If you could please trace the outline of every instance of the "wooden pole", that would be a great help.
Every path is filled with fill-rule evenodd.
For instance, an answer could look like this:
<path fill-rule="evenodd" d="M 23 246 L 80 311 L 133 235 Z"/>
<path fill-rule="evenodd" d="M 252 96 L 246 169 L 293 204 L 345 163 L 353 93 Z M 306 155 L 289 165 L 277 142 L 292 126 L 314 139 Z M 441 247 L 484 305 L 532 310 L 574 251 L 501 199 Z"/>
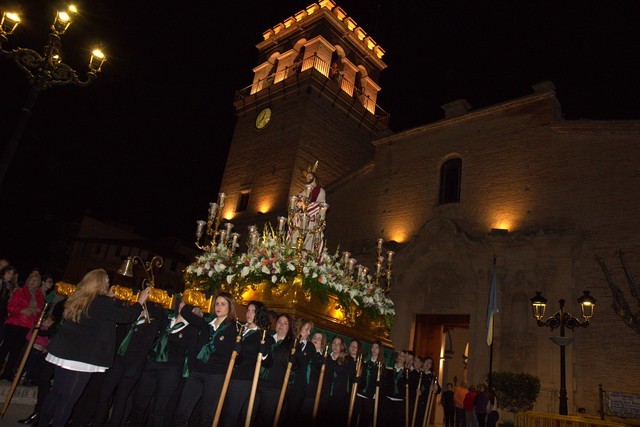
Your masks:
<path fill-rule="evenodd" d="M 351 420 L 352 420 L 357 391 L 359 384 L 359 380 L 361 376 L 362 362 L 362 357 L 361 355 L 357 357 L 356 366 L 356 379 L 352 387 L 349 404 L 348 421 L 347 426 L 351 426 Z"/>
<path fill-rule="evenodd" d="M 322 364 L 315 397 L 314 406 L 312 417 L 312 423 L 315 425 L 318 410 L 319 406 L 322 389 L 323 379 L 324 381 L 324 375 L 326 367 L 326 360 L 329 346 L 327 345 L 324 352 L 323 359 L 323 364 Z"/>
<path fill-rule="evenodd" d="M 10 404 L 16 389 L 29 355 L 32 349 L 45 316 L 48 305 L 45 303 L 38 320 L 32 332 L 32 334 L 24 353 L 21 362 L 15 375 L 2 407 L 0 410 L 0 418 L 2 418 L 6 412 Z"/>
<path fill-rule="evenodd" d="M 250 395 L 246 418 L 245 423 L 245 427 L 250 427 L 252 414 L 253 410 L 259 377 L 263 354 L 259 351 L 256 362 Z M 265 343 L 266 335 L 267 331 L 263 330 L 262 338 L 260 343 L 262 348 Z"/>
<path fill-rule="evenodd" d="M 377 420 L 379 403 L 380 389 L 381 372 L 383 366 L 381 362 L 377 362 L 378 372 L 377 371 L 376 390 L 374 400 L 374 408 L 373 427 L 377 427 Z"/>
<path fill-rule="evenodd" d="M 219 422 L 222 409 L 226 395 L 228 387 L 235 364 L 235 359 L 237 358 L 238 352 L 237 348 L 232 352 L 223 385 L 216 409 L 215 415 L 213 420 L 212 427 L 217 427 Z M 244 326 L 242 326 L 239 331 L 236 340 L 236 346 L 241 342 L 244 329 Z"/>
<path fill-rule="evenodd" d="M 429 382 L 428 390 L 427 391 L 428 395 L 427 402 L 427 406 L 425 409 L 425 413 L 422 426 L 425 427 L 427 426 L 429 421 L 432 409 L 433 403 L 433 398 L 435 394 L 432 389 L 435 382 L 437 385 L 437 377 L 433 373 L 431 379 Z"/>
<path fill-rule="evenodd" d="M 281 413 L 285 398 L 291 371 L 292 367 L 292 362 L 288 361 L 284 379 L 279 398 L 275 416 L 273 423 L 273 427 L 277 427 Z M 295 354 L 298 341 L 298 337 L 296 339 L 290 353 L 291 357 Z"/>
<path fill-rule="evenodd" d="M 413 410 L 413 414 L 412 418 L 411 427 L 415 427 L 416 417 L 417 419 L 417 413 L 419 398 L 419 393 L 421 385 L 423 375 L 423 371 L 420 371 L 419 380 L 416 390 L 416 397 Z"/>
<path fill-rule="evenodd" d="M 405 427 L 409 427 L 409 408 L 410 404 L 409 399 L 409 369 L 405 367 Z"/>

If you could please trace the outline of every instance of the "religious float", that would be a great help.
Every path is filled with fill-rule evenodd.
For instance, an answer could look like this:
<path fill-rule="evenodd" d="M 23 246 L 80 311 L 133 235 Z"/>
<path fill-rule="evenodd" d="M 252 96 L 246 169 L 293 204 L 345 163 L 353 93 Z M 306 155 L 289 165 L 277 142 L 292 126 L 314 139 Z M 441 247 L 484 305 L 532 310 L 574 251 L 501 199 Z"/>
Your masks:
<path fill-rule="evenodd" d="M 320 328 L 369 343 L 379 339 L 386 347 L 393 347 L 389 335 L 395 313 L 393 302 L 387 296 L 391 283 L 394 251 L 384 251 L 384 240 L 378 237 L 375 270 L 370 270 L 357 262 L 349 252 L 329 251 L 324 240 L 325 218 L 329 205 L 325 202 L 324 191 L 314 180 L 317 163 L 302 171 L 307 183 L 300 194 L 289 196 L 288 217 L 277 217 L 277 224 L 264 224 L 260 229 L 255 225 L 249 227 L 244 251 L 240 250 L 240 234 L 233 231 L 234 225 L 229 222 L 223 223 L 222 212 L 225 205 L 225 194 L 220 192 L 216 203 L 210 203 L 207 220 L 198 220 L 195 245 L 205 252 L 185 269 L 185 291 L 183 295 L 185 302 L 201 307 L 210 312 L 215 292 L 226 291 L 233 295 L 239 303 L 244 305 L 253 300 L 261 301 L 272 311 L 310 319 Z"/>

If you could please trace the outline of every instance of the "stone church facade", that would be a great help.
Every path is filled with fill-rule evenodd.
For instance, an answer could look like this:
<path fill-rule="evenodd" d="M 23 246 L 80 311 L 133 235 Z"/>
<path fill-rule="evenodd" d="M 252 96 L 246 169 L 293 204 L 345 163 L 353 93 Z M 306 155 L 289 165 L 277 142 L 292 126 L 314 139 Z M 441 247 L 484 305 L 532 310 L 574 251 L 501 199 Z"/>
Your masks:
<path fill-rule="evenodd" d="M 343 10 L 329 0 L 315 3 L 265 32 L 254 81 L 235 101 L 238 119 L 221 188 L 228 195 L 226 216 L 239 226 L 270 221 L 286 213 L 288 195 L 297 193 L 303 184 L 300 169 L 319 159 L 319 182 L 325 187 L 330 207 L 326 235 L 330 250 L 348 250 L 361 262 L 372 267 L 377 236 L 385 238 L 385 247 L 397 251 L 390 297 L 394 300 L 397 313 L 391 336 L 396 349 L 406 348 L 435 357 L 443 383 L 452 380 L 453 374 L 475 384 L 484 381 L 489 369 L 489 348 L 486 343 L 486 314 L 493 261 L 495 256 L 500 309 L 494 329 L 493 371 L 523 371 L 539 376 L 543 388 L 535 409 L 557 413 L 560 376 L 559 348 L 548 339 L 559 333 L 538 327 L 531 313 L 530 298 L 539 290 L 548 298 L 547 317 L 559 309 L 558 299 L 567 300 L 566 310 L 580 318 L 577 298 L 587 289 L 598 300 L 591 326 L 566 333 L 576 338 L 567 348 L 567 384 L 570 413 L 582 407 L 595 414 L 598 403 L 598 383 L 610 390 L 633 392 L 640 390 L 634 372 L 640 371 L 640 337 L 611 310 L 612 292 L 594 255 L 604 258 L 634 310 L 640 310 L 631 297 L 615 251 L 624 250 L 631 271 L 640 274 L 640 223 L 637 212 L 640 183 L 640 121 L 564 121 L 551 83 L 536 84 L 531 95 L 472 111 L 463 100 L 448 105 L 446 119 L 394 134 L 387 128 L 385 112 L 376 106 L 377 77 L 384 68 L 383 51 Z M 329 67 L 338 62 L 341 78 L 334 79 Z"/>

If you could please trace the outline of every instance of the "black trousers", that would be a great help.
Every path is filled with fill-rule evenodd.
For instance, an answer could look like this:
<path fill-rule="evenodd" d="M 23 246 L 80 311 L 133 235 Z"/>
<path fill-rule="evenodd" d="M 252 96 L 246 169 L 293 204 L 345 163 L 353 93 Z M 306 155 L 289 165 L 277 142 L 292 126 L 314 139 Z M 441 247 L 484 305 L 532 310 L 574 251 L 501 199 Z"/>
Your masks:
<path fill-rule="evenodd" d="M 128 399 L 132 391 L 139 379 L 141 372 L 137 372 L 133 377 L 129 377 L 125 376 L 126 366 L 122 359 L 116 356 L 113 367 L 107 371 L 101 388 L 98 402 L 93 420 L 92 425 L 97 426 L 109 425 L 115 427 L 121 426 L 127 406 Z M 106 423 L 110 407 L 111 413 L 108 424 Z"/>
<path fill-rule="evenodd" d="M 391 427 L 405 425 L 405 400 L 392 400 L 386 397 L 380 402 L 382 406 L 378 415 L 378 419 L 381 423 L 379 425 Z"/>
<path fill-rule="evenodd" d="M 9 324 L 5 324 L 5 333 L 4 340 L 0 348 L 0 366 L 6 357 L 7 359 L 2 376 L 8 379 L 12 380 L 14 375 L 17 364 L 27 343 L 25 338 L 27 333 L 29 332 L 29 328 Z"/>
<path fill-rule="evenodd" d="M 182 376 L 182 366 L 169 365 L 152 361 L 148 361 L 141 375 L 135 390 L 134 395 L 132 408 L 128 418 L 128 425 L 133 426 L 144 426 L 163 427 L 165 418 L 166 409 L 171 398 L 178 386 Z M 149 412 L 149 421 L 145 423 L 145 416 L 147 409 L 153 398 L 153 406 Z"/>
<path fill-rule="evenodd" d="M 444 411 L 444 421 L 445 427 L 454 427 L 455 423 L 455 407 L 453 408 L 445 408 Z"/>
<path fill-rule="evenodd" d="M 262 427 L 268 427 L 273 425 L 280 393 L 281 389 L 262 387 L 258 386 L 258 392 L 260 396 L 260 403 L 257 416 L 257 426 Z"/>
<path fill-rule="evenodd" d="M 286 425 L 289 426 L 307 425 L 309 421 L 308 418 L 304 420 L 302 419 L 301 412 L 302 406 L 305 399 L 306 384 L 299 382 L 298 383 L 290 384 L 287 389 L 286 394 L 287 407 L 286 418 Z"/>
<path fill-rule="evenodd" d="M 252 380 L 244 380 L 232 379 L 229 384 L 222 411 L 221 421 L 220 425 L 223 427 L 236 427 L 239 423 L 239 419 L 246 419 L 247 407 L 252 385 Z M 254 411 L 256 406 L 254 401 Z"/>
<path fill-rule="evenodd" d="M 64 427 L 66 424 L 77 401 L 84 390 L 92 374 L 92 373 L 72 371 L 56 366 L 54 368 L 54 386 L 44 402 L 37 427 L 47 427 L 51 420 L 53 427 Z"/>
<path fill-rule="evenodd" d="M 54 375 L 54 365 L 44 360 L 36 378 L 36 383 L 38 388 L 37 393 L 37 399 L 36 404 L 34 408 L 34 412 L 39 412 L 42 408 L 44 402 L 51 389 L 51 380 Z"/>
<path fill-rule="evenodd" d="M 174 427 L 187 427 L 192 413 L 199 401 L 202 400 L 202 413 L 200 425 L 210 427 L 212 424 L 225 376 L 224 374 L 213 374 L 195 371 L 191 373 L 184 386 L 181 398 L 178 404 L 176 411 L 174 423 Z"/>
<path fill-rule="evenodd" d="M 373 420 L 373 415 L 375 404 L 374 398 L 366 398 L 361 396 L 357 396 L 354 408 L 354 414 L 353 414 L 351 426 L 366 427 L 371 427 Z"/>
<path fill-rule="evenodd" d="M 70 427 L 81 427 L 90 425 L 95 414 L 97 408 L 102 387 L 107 372 L 99 372 L 92 375 L 85 390 L 76 404 L 73 410 L 70 423 Z"/>

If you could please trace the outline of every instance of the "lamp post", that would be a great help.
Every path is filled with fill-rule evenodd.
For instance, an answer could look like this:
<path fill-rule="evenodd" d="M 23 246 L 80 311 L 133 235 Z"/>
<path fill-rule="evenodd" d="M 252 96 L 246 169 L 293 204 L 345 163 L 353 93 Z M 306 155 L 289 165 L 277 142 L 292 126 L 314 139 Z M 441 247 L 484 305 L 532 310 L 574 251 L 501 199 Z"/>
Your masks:
<path fill-rule="evenodd" d="M 0 24 L 0 54 L 14 61 L 17 66 L 26 74 L 30 87 L 15 128 L 5 146 L 5 150 L 0 163 L 0 188 L 8 170 L 32 111 L 40 92 L 53 86 L 73 84 L 77 86 L 86 87 L 95 79 L 106 59 L 105 54 L 99 49 L 94 49 L 91 54 L 87 76 L 86 80 L 81 80 L 74 69 L 63 62 L 61 37 L 70 26 L 77 11 L 76 7 L 71 5 L 67 9 L 57 11 L 53 21 L 47 42 L 44 47 L 42 55 L 32 49 L 24 48 L 18 48 L 11 50 L 5 50 L 3 46 L 22 21 L 18 13 L 4 10 Z"/>
<path fill-rule="evenodd" d="M 543 320 L 546 308 L 547 299 L 543 297 L 541 292 L 536 292 L 536 294 L 531 300 L 533 315 L 536 320 L 539 327 L 560 328 L 560 336 L 551 337 L 551 340 L 560 347 L 560 380 L 559 403 L 559 415 L 568 415 L 567 393 L 566 386 L 565 351 L 565 347 L 571 343 L 574 338 L 565 336 L 565 328 L 573 329 L 577 327 L 586 327 L 590 324 L 590 320 L 593 315 L 596 299 L 589 295 L 589 291 L 583 291 L 583 295 L 578 298 L 577 300 L 581 307 L 583 321 L 564 311 L 565 302 L 564 298 L 559 300 L 560 310 L 553 315 L 545 320 Z"/>

